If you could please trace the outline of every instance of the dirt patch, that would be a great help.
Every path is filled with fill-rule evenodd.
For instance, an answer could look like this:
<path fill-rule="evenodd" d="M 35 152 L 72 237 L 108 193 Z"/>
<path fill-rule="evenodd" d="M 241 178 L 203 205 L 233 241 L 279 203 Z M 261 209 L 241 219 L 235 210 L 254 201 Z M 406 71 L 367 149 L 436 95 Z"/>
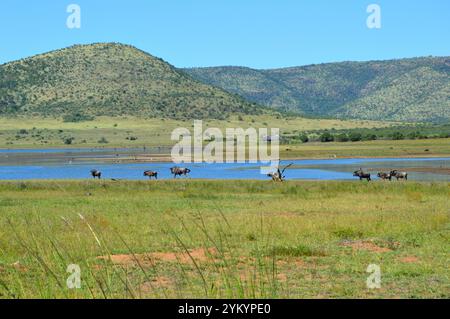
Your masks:
<path fill-rule="evenodd" d="M 288 266 L 292 266 L 296 268 L 305 268 L 309 266 L 302 260 L 298 258 L 294 258 L 296 259 L 282 260 L 278 260 L 277 262 L 277 266 L 281 267 Z"/>
<path fill-rule="evenodd" d="M 420 260 L 417 257 L 413 256 L 404 256 L 406 257 L 402 257 L 398 259 L 400 262 L 405 263 L 416 263 Z"/>
<path fill-rule="evenodd" d="M 189 250 L 189 252 L 177 253 L 168 252 L 164 253 L 150 253 L 151 257 L 157 260 L 167 262 L 178 262 L 186 264 L 193 263 L 193 259 L 196 262 L 206 262 L 214 260 L 217 255 L 216 249 L 212 248 L 207 249 L 201 248 Z"/>
<path fill-rule="evenodd" d="M 391 252 L 392 250 L 389 248 L 385 247 L 381 247 L 371 241 L 346 241 L 341 244 L 341 245 L 346 247 L 350 247 L 354 250 L 364 250 L 379 253 Z"/>
<path fill-rule="evenodd" d="M 278 273 L 277 276 L 276 275 L 278 281 L 281 282 L 287 282 L 288 278 L 286 274 L 284 273 Z"/>
<path fill-rule="evenodd" d="M 15 262 L 15 263 L 7 265 L 0 265 L 0 272 L 5 272 L 8 270 L 14 269 L 15 270 L 21 272 L 28 272 L 28 268 L 20 263 L 21 262 Z"/>
<path fill-rule="evenodd" d="M 199 248 L 197 249 L 189 250 L 188 253 L 184 252 L 156 252 L 141 254 L 122 254 L 107 256 L 99 256 L 97 259 L 108 261 L 109 260 L 114 264 L 128 266 L 139 265 L 148 267 L 149 266 L 153 266 L 159 262 L 170 262 L 188 264 L 195 262 L 198 263 L 203 263 L 213 261 L 218 252 L 212 248 L 209 249 Z"/>

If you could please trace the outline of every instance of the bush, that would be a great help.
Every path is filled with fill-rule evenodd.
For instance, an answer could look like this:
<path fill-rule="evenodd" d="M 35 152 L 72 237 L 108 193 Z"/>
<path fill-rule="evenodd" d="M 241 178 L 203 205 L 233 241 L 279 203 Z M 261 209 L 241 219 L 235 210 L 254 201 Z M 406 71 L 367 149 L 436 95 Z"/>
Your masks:
<path fill-rule="evenodd" d="M 308 135 L 304 134 L 302 134 L 299 136 L 299 140 L 300 139 L 302 143 L 307 143 L 309 142 L 309 138 Z"/>
<path fill-rule="evenodd" d="M 367 134 L 364 138 L 364 140 L 369 141 L 373 141 L 378 139 L 377 135 L 375 134 Z"/>
<path fill-rule="evenodd" d="M 392 140 L 402 140 L 404 139 L 404 135 L 400 132 L 394 132 L 392 135 Z"/>
<path fill-rule="evenodd" d="M 411 132 L 407 134 L 407 138 L 413 140 L 417 138 L 421 135 L 420 132 Z"/>
<path fill-rule="evenodd" d="M 25 129 L 20 129 L 18 132 L 18 134 L 23 135 L 27 135 L 28 133 L 29 132 Z"/>
<path fill-rule="evenodd" d="M 103 137 L 97 142 L 100 144 L 106 144 L 110 142 L 104 137 Z"/>
<path fill-rule="evenodd" d="M 348 142 L 349 140 L 349 136 L 348 138 L 347 134 L 343 133 L 344 134 L 340 134 L 336 136 L 336 141 L 341 142 Z"/>
<path fill-rule="evenodd" d="M 73 114 L 69 114 L 64 116 L 63 119 L 64 122 L 69 122 L 74 123 L 86 121 L 90 121 L 94 120 L 94 117 L 89 115 L 79 113 L 75 113 Z"/>
<path fill-rule="evenodd" d="M 333 142 L 334 140 L 334 136 L 329 133 L 330 132 L 327 132 L 323 133 L 320 137 L 320 141 L 323 142 Z"/>
<path fill-rule="evenodd" d="M 67 145 L 71 145 L 72 143 L 75 139 L 74 137 L 68 137 L 70 138 L 65 138 L 64 140 L 64 144 Z"/>
<path fill-rule="evenodd" d="M 349 137 L 350 141 L 354 142 L 361 141 L 362 139 L 362 135 L 361 133 L 353 132 L 351 133 L 350 133 Z"/>

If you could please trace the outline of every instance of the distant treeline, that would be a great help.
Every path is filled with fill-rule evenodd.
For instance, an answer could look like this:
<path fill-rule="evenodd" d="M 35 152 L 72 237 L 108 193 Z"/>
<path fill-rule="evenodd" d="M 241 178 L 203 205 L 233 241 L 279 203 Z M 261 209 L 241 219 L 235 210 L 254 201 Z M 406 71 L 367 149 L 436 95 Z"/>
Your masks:
<path fill-rule="evenodd" d="M 397 126 L 382 128 L 365 128 L 347 129 L 339 130 L 335 129 L 325 130 L 317 130 L 301 132 L 300 131 L 284 132 L 281 138 L 281 143 L 286 144 L 292 144 L 314 142 L 352 142 L 378 140 L 403 140 L 408 139 L 412 140 L 419 139 L 442 138 L 450 138 L 450 124 L 434 125 L 425 125 L 419 125 Z"/>

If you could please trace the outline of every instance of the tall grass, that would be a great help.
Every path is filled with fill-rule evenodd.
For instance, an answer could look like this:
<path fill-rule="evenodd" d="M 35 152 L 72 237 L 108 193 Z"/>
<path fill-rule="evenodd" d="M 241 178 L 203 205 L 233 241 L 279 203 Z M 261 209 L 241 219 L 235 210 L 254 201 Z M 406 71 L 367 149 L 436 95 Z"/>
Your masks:
<path fill-rule="evenodd" d="M 75 181 L 32 182 L 0 182 L 0 298 L 274 298 L 297 297 L 449 297 L 445 288 L 449 281 L 447 244 L 450 207 L 448 201 L 449 185 L 445 183 L 413 183 L 293 182 L 278 184 L 268 182 L 236 181 L 93 182 Z M 378 291 L 368 291 L 365 286 L 365 269 L 369 263 L 382 263 L 384 288 Z M 82 289 L 68 289 L 66 283 L 68 277 L 67 268 L 71 263 L 81 266 Z M 367 242 L 390 250 L 382 253 L 365 250 L 355 250 L 344 244 Z M 417 257 L 417 262 L 403 263 L 401 257 Z M 155 254 L 171 256 L 168 260 L 155 258 Z M 125 256 L 125 262 L 120 262 L 119 256 Z M 189 196 L 198 193 L 205 196 Z"/>

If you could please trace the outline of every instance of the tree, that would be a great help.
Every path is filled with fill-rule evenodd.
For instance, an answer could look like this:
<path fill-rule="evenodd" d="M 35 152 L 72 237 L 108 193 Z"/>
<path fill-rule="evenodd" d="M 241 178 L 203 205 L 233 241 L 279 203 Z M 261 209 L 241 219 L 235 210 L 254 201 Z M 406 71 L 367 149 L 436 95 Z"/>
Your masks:
<path fill-rule="evenodd" d="M 394 132 L 392 135 L 392 140 L 402 140 L 404 139 L 404 135 L 400 132 L 396 131 L 398 132 Z"/>
<path fill-rule="evenodd" d="M 336 140 L 339 142 L 348 142 L 349 140 L 349 136 L 348 138 L 347 134 L 343 133 L 341 134 L 340 134 L 336 136 Z"/>
<path fill-rule="evenodd" d="M 110 142 L 104 137 L 103 137 L 97 142 L 101 144 L 106 144 Z"/>
<path fill-rule="evenodd" d="M 367 134 L 364 138 L 364 140 L 371 141 L 377 140 L 378 138 L 376 134 L 369 134 L 371 133 Z"/>
<path fill-rule="evenodd" d="M 354 142 L 361 141 L 362 139 L 362 134 L 360 133 L 353 132 L 351 133 L 350 133 L 349 137 L 350 141 Z"/>
<path fill-rule="evenodd" d="M 328 132 L 324 132 L 320 137 L 320 141 L 323 142 L 333 142 L 334 140 L 334 136 L 327 131 Z"/>
<path fill-rule="evenodd" d="M 299 138 L 302 142 L 303 143 L 307 143 L 309 142 L 309 138 L 308 135 L 304 134 L 301 134 L 299 137 Z"/>
<path fill-rule="evenodd" d="M 75 138 L 71 137 L 66 138 L 64 140 L 64 144 L 67 145 L 71 145 L 73 142 Z"/>

